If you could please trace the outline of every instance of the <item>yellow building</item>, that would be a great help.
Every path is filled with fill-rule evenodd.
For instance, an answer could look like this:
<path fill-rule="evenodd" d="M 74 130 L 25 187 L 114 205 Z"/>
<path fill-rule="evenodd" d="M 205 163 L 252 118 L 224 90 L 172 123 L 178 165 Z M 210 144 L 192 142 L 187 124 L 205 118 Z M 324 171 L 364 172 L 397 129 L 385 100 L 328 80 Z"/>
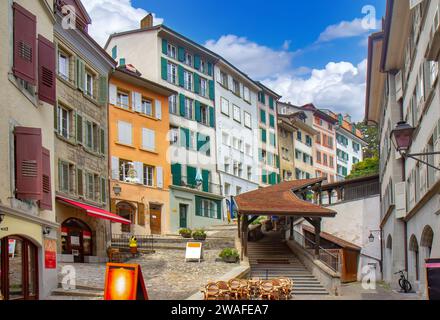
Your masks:
<path fill-rule="evenodd" d="M 117 235 L 126 234 L 144 235 L 153 234 L 164 234 L 169 232 L 170 226 L 169 186 L 171 182 L 171 166 L 167 159 L 170 144 L 169 139 L 169 115 L 168 98 L 176 92 L 141 77 L 133 65 L 117 67 L 110 80 L 109 95 L 109 149 L 111 160 L 111 211 L 132 222 L 131 225 L 112 224 L 112 233 Z"/>

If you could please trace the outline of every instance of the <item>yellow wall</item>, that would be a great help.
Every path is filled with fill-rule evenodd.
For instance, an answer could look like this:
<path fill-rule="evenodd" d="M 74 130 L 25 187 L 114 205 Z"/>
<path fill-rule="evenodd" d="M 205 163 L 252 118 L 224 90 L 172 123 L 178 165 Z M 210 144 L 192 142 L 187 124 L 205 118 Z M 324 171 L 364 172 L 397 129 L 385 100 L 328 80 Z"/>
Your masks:
<path fill-rule="evenodd" d="M 167 233 L 169 229 L 169 186 L 171 183 L 171 168 L 166 158 L 169 146 L 168 136 L 169 126 L 169 116 L 168 97 L 157 93 L 151 90 L 124 82 L 114 77 L 109 81 L 124 91 L 129 91 L 130 107 L 131 105 L 131 92 L 134 91 L 141 93 L 143 97 L 151 99 L 153 102 L 160 99 L 162 107 L 162 119 L 160 120 L 142 115 L 135 112 L 123 109 L 113 105 L 109 105 L 109 144 L 110 160 L 112 156 L 127 160 L 139 162 L 156 167 L 163 167 L 163 189 L 159 189 L 155 187 L 150 188 L 142 185 L 125 183 L 115 180 L 111 180 L 110 190 L 112 199 L 118 202 L 122 200 L 133 202 L 132 204 L 143 203 L 146 209 L 145 216 L 146 227 L 136 226 L 134 232 L 137 234 L 150 234 L 149 221 L 149 203 L 158 203 L 162 204 L 162 233 Z M 119 120 L 131 123 L 133 127 L 133 147 L 118 144 L 118 122 Z M 155 148 L 155 152 L 149 152 L 142 150 L 142 128 L 147 128 L 155 131 L 156 139 Z M 113 193 L 113 186 L 117 184 L 122 187 L 122 192 L 118 197 Z M 112 233 L 117 233 L 120 229 L 119 225 L 114 224 L 112 228 Z M 156 185 L 156 174 L 154 180 Z"/>

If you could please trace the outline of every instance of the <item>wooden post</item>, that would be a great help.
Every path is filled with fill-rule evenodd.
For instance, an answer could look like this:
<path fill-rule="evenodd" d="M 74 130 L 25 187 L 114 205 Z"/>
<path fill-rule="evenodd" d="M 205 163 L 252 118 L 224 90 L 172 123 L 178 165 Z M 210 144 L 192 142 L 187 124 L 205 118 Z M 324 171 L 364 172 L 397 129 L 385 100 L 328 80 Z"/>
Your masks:
<path fill-rule="evenodd" d="M 244 254 L 247 258 L 248 254 L 248 217 L 247 215 L 243 215 L 243 237 L 242 242 L 244 249 Z"/>
<path fill-rule="evenodd" d="M 315 230 L 315 257 L 318 258 L 319 258 L 320 250 L 320 242 L 321 224 L 321 218 L 318 218 L 313 220 L 314 223 L 313 223 Z"/>
<path fill-rule="evenodd" d="M 240 240 L 241 236 L 241 216 L 239 213 L 237 218 L 238 230 L 238 237 Z"/>
<path fill-rule="evenodd" d="M 292 216 L 290 219 L 290 236 L 289 240 L 294 240 L 294 229 L 293 225 L 294 223 L 294 219 Z"/>
<path fill-rule="evenodd" d="M 331 200 L 332 196 L 332 191 L 334 190 L 329 190 L 328 193 L 328 204 L 331 205 L 332 203 L 332 198 Z"/>

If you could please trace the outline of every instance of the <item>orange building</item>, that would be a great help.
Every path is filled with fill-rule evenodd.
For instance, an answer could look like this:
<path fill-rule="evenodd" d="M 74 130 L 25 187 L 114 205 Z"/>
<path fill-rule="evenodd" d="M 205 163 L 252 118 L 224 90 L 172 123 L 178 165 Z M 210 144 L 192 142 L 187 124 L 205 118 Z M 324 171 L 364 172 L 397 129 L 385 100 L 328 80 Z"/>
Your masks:
<path fill-rule="evenodd" d="M 111 170 L 110 190 L 111 194 L 111 211 L 131 221 L 131 225 L 112 224 L 112 234 L 134 234 L 138 235 L 161 234 L 169 232 L 169 216 L 170 212 L 169 203 L 169 186 L 171 182 L 171 167 L 167 160 L 167 154 L 169 146 L 168 132 L 169 128 L 169 116 L 168 97 L 176 92 L 143 78 L 140 73 L 131 65 L 117 68 L 110 79 L 109 94 L 109 146 Z"/>

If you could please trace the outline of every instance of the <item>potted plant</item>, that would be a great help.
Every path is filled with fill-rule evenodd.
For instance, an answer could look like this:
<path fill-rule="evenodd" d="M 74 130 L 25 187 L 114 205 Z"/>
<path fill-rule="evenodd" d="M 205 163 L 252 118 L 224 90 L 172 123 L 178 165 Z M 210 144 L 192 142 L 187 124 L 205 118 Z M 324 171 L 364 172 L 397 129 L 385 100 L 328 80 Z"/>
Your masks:
<path fill-rule="evenodd" d="M 202 241 L 206 240 L 207 236 L 206 232 L 204 230 L 200 229 L 195 231 L 192 234 L 193 239 L 196 240 Z"/>
<path fill-rule="evenodd" d="M 219 255 L 222 260 L 227 263 L 237 263 L 239 259 L 239 254 L 236 248 L 226 248 L 222 250 Z"/>
<path fill-rule="evenodd" d="M 191 238 L 192 234 L 192 231 L 190 229 L 186 228 L 183 228 L 179 230 L 179 234 L 184 238 L 188 239 Z"/>

